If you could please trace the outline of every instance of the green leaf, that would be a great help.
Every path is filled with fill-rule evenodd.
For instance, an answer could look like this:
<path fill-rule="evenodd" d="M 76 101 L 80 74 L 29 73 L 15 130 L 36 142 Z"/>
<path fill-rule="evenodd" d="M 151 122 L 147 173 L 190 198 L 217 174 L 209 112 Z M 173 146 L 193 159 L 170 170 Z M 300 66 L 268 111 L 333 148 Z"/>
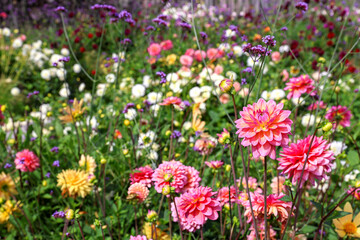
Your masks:
<path fill-rule="evenodd" d="M 351 166 L 352 166 L 356 165 L 360 163 L 359 158 L 359 157 L 356 151 L 352 150 L 348 152 L 348 158 L 350 165 Z"/>
<path fill-rule="evenodd" d="M 299 232 L 300 233 L 310 233 L 316 231 L 317 227 L 309 225 L 305 225 L 304 228 L 303 226 Z"/>
<path fill-rule="evenodd" d="M 288 202 L 291 202 L 292 200 L 293 199 L 289 196 L 285 195 L 285 196 L 280 199 L 280 200 Z"/>

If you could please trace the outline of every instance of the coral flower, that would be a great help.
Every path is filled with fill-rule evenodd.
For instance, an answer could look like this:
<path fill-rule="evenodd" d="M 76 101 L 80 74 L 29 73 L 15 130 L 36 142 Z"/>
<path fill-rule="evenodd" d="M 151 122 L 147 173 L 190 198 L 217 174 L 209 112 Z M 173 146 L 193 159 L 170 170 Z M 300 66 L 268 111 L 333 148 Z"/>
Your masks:
<path fill-rule="evenodd" d="M 314 85 L 314 81 L 307 75 L 301 75 L 301 76 L 294 78 L 290 78 L 289 82 L 285 85 L 288 86 L 284 88 L 284 90 L 288 90 L 290 91 L 287 96 L 288 99 L 295 98 L 295 99 L 299 98 L 303 94 L 309 94 L 312 96 L 316 95 L 316 91 L 312 91 L 315 89 Z"/>
<path fill-rule="evenodd" d="M 360 238 L 360 213 L 357 214 L 353 220 L 353 211 L 352 207 L 348 201 L 344 206 L 344 210 L 338 207 L 335 209 L 338 211 L 342 211 L 351 213 L 343 217 L 336 219 L 333 220 L 333 224 L 334 224 L 336 228 L 335 230 L 341 238 L 347 237 L 351 237 Z"/>
<path fill-rule="evenodd" d="M 177 193 L 181 193 L 188 181 L 187 174 L 188 174 L 187 170 L 182 163 L 175 161 L 174 161 L 166 162 L 166 161 L 161 164 L 158 167 L 154 172 L 152 176 L 152 180 L 154 183 L 155 190 L 159 193 L 162 193 L 164 187 L 167 186 L 173 187 L 175 192 Z"/>
<path fill-rule="evenodd" d="M 196 141 L 194 146 L 194 150 L 198 152 L 202 155 L 206 155 L 210 154 L 215 146 L 216 146 L 215 142 L 214 142 L 207 138 L 202 138 L 197 140 Z"/>
<path fill-rule="evenodd" d="M 16 195 L 17 193 L 17 192 L 14 181 L 12 180 L 11 176 L 3 172 L 0 175 L 0 199 L 10 199 L 12 195 Z"/>
<path fill-rule="evenodd" d="M 221 161 L 210 161 L 212 162 L 205 161 L 205 164 L 209 167 L 213 169 L 218 169 L 222 167 L 224 163 Z"/>
<path fill-rule="evenodd" d="M 350 125 L 350 120 L 352 116 L 351 112 L 350 111 L 346 106 L 342 106 L 338 105 L 340 106 L 332 106 L 330 110 L 326 113 L 325 118 L 329 120 L 330 122 L 334 122 L 337 123 L 333 125 L 334 130 L 339 124 L 344 127 L 349 127 Z"/>
<path fill-rule="evenodd" d="M 64 170 L 60 173 L 57 176 L 57 186 L 61 188 L 62 192 L 63 195 L 75 198 L 79 196 L 83 198 L 87 196 L 91 191 L 92 187 L 92 183 L 89 180 L 89 174 L 82 170 L 77 170 L 67 169 L 69 170 Z"/>
<path fill-rule="evenodd" d="M 146 236 L 142 235 L 138 235 L 136 236 L 130 236 L 130 239 L 128 240 L 148 240 Z M 150 238 L 149 240 L 151 240 Z"/>
<path fill-rule="evenodd" d="M 284 186 L 285 181 L 285 177 L 281 176 L 278 176 L 273 178 L 270 186 L 273 194 L 287 193 L 287 190 L 285 184 Z"/>
<path fill-rule="evenodd" d="M 205 51 L 196 50 L 194 53 L 194 57 L 196 61 L 200 62 L 204 59 L 206 58 L 206 54 Z"/>
<path fill-rule="evenodd" d="M 157 43 L 152 43 L 148 48 L 147 50 L 151 57 L 152 56 L 158 56 L 161 52 L 161 45 Z"/>
<path fill-rule="evenodd" d="M 318 100 L 317 102 L 310 104 L 310 106 L 308 108 L 309 111 L 314 110 L 318 109 L 317 108 L 321 109 L 325 109 L 326 108 L 326 104 L 322 101 L 319 102 Z"/>
<path fill-rule="evenodd" d="M 257 189 L 258 185 L 257 179 L 252 177 L 248 177 L 248 183 L 249 189 L 253 190 Z M 242 180 L 242 185 L 245 190 L 246 188 L 246 180 L 244 177 Z M 240 180 L 236 180 L 238 181 L 238 186 L 240 182 Z"/>
<path fill-rule="evenodd" d="M 150 188 L 152 184 L 152 180 L 151 180 L 153 172 L 154 172 L 152 168 L 151 167 L 147 165 L 148 166 L 138 168 L 133 171 L 130 175 L 130 180 L 131 184 L 137 183 L 141 183 Z"/>
<path fill-rule="evenodd" d="M 288 148 L 284 148 L 280 153 L 281 158 L 276 159 L 279 161 L 279 165 L 278 169 L 283 171 L 287 178 L 291 179 L 293 184 L 297 183 L 301 176 L 302 170 L 304 167 L 305 161 L 308 154 L 308 159 L 305 167 L 302 179 L 301 178 L 300 183 L 301 187 L 308 179 L 313 186 L 316 179 L 320 180 L 329 178 L 325 174 L 331 172 L 332 162 L 335 158 L 333 152 L 329 150 L 330 144 L 325 140 L 321 137 L 314 136 L 314 139 L 310 147 L 312 136 L 309 136 L 304 139 L 298 140 L 297 143 L 292 143 Z"/>
<path fill-rule="evenodd" d="M 140 203 L 141 203 L 147 198 L 149 194 L 149 190 L 148 189 L 144 184 L 140 183 L 135 183 L 131 185 L 130 186 L 128 190 L 128 194 L 127 199 L 130 200 L 136 200 Z"/>
<path fill-rule="evenodd" d="M 201 187 L 195 188 L 188 192 L 183 194 L 179 197 L 175 197 L 176 209 L 174 203 L 172 203 L 172 216 L 175 222 L 179 221 L 177 215 L 177 211 L 180 219 L 180 224 L 182 228 L 192 232 L 201 227 L 205 224 L 208 219 L 212 220 L 216 220 L 218 217 L 218 213 L 221 209 L 220 203 L 212 197 L 217 193 L 213 192 L 211 188 L 207 187 L 199 186 Z"/>
<path fill-rule="evenodd" d="M 236 202 L 237 201 L 236 196 L 236 190 L 234 186 L 231 186 L 229 190 L 229 187 L 224 187 L 218 190 L 217 196 L 217 200 L 219 201 L 221 206 L 223 206 L 228 203 L 230 202 L 232 204 Z"/>
<path fill-rule="evenodd" d="M 96 167 L 97 166 L 94 158 L 88 155 L 87 156 L 83 155 L 82 154 L 79 162 L 79 166 L 83 168 L 84 169 L 86 173 L 91 173 L 92 175 L 95 171 Z"/>
<path fill-rule="evenodd" d="M 35 171 L 39 166 L 40 168 L 40 161 L 38 157 L 32 152 L 27 149 L 17 153 L 16 156 L 15 161 L 16 169 L 18 169 L 23 172 L 31 172 Z"/>
<path fill-rule="evenodd" d="M 182 102 L 182 100 L 180 98 L 171 96 L 172 97 L 169 97 L 165 99 L 164 99 L 162 103 L 159 104 L 165 106 L 171 105 L 176 106 L 180 106 Z"/>
<path fill-rule="evenodd" d="M 211 48 L 207 50 L 207 56 L 210 60 L 214 60 L 218 58 L 221 58 L 224 54 L 224 52 L 222 50 L 214 48 Z"/>
<path fill-rule="evenodd" d="M 261 240 L 265 239 L 265 226 L 264 222 L 262 222 L 256 225 L 258 225 L 259 236 Z M 247 240 L 256 240 L 256 231 L 253 225 L 250 228 L 251 232 L 250 233 L 247 237 Z M 273 229 L 271 225 L 270 225 L 268 229 L 270 230 L 268 230 L 270 234 L 270 235 L 268 234 L 271 240 L 276 240 L 276 231 L 274 230 Z"/>
<path fill-rule="evenodd" d="M 73 102 L 73 107 L 68 106 L 62 110 L 67 114 L 58 118 L 64 123 L 76 122 L 83 114 L 85 110 L 86 109 L 82 107 L 83 103 L 83 99 L 82 99 L 79 101 L 75 98 Z"/>
<path fill-rule="evenodd" d="M 268 195 L 266 199 L 267 203 L 267 216 L 269 219 L 271 214 L 272 215 L 281 222 L 284 223 L 288 219 L 291 206 L 291 202 L 287 202 L 279 200 L 286 195 L 281 193 L 278 195 L 272 194 Z M 255 191 L 254 194 L 251 194 L 251 199 L 255 218 L 261 221 L 264 219 L 264 196 Z M 245 208 L 245 212 L 244 214 L 247 218 L 248 223 L 252 222 L 252 217 L 249 200 L 244 203 Z"/>
<path fill-rule="evenodd" d="M 288 118 L 291 113 L 289 110 L 282 110 L 283 104 L 277 104 L 272 100 L 267 102 L 261 98 L 258 102 L 243 108 L 243 111 L 240 112 L 241 118 L 235 121 L 238 131 L 236 132 L 242 140 L 242 145 L 246 147 L 248 146 L 252 146 L 252 151 L 254 158 L 269 156 L 270 158 L 275 159 L 276 157 L 276 146 L 286 146 L 289 141 L 288 134 L 290 134 L 292 121 Z"/>

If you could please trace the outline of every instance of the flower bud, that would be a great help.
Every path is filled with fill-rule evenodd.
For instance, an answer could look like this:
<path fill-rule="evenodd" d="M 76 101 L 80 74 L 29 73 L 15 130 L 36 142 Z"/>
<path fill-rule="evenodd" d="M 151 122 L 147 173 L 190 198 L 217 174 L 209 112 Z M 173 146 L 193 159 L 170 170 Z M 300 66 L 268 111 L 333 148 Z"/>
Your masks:
<path fill-rule="evenodd" d="M 149 222 L 155 222 L 158 218 L 158 213 L 157 215 L 156 211 L 152 210 L 148 210 L 147 219 Z"/>
<path fill-rule="evenodd" d="M 106 164 L 107 160 L 103 158 L 100 160 L 101 165 L 102 164 Z"/>
<path fill-rule="evenodd" d="M 128 149 L 123 149 L 123 154 L 126 155 L 130 152 L 129 151 Z"/>
<path fill-rule="evenodd" d="M 322 127 L 322 130 L 325 132 L 327 132 L 331 130 L 333 126 L 332 123 L 328 122 L 327 124 Z"/>
<path fill-rule="evenodd" d="M 72 220 L 74 217 L 74 211 L 72 209 L 68 209 L 66 212 L 66 216 L 65 216 L 67 220 Z"/>
<path fill-rule="evenodd" d="M 124 124 L 126 127 L 130 125 L 130 121 L 126 119 L 125 121 L 124 119 Z"/>
<path fill-rule="evenodd" d="M 168 173 L 164 175 L 164 181 L 169 182 L 171 181 L 172 177 L 172 175 Z"/>
<path fill-rule="evenodd" d="M 171 189 L 169 185 L 167 185 L 163 187 L 162 192 L 163 195 L 169 195 L 171 193 Z"/>
<path fill-rule="evenodd" d="M 44 180 L 43 179 L 42 184 L 45 188 L 47 186 L 47 182 L 48 181 Z"/>
<path fill-rule="evenodd" d="M 218 137 L 218 142 L 223 145 L 231 143 L 230 142 L 230 133 L 224 128 L 222 133 L 221 134 L 217 134 L 219 138 Z"/>
<path fill-rule="evenodd" d="M 221 90 L 221 91 L 226 93 L 230 91 L 232 89 L 233 85 L 233 81 L 229 79 L 224 79 L 220 82 L 219 86 Z"/>
<path fill-rule="evenodd" d="M 231 168 L 232 167 L 228 164 L 226 165 L 225 166 L 225 170 L 226 172 L 230 172 Z"/>

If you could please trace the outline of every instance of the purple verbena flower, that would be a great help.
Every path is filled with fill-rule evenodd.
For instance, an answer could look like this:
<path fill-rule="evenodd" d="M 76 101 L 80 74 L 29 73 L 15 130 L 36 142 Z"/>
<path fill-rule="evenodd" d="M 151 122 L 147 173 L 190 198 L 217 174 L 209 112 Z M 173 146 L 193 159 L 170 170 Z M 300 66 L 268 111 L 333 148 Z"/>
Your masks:
<path fill-rule="evenodd" d="M 60 167 L 60 165 L 59 160 L 55 160 L 52 165 L 52 166 L 56 167 Z"/>
<path fill-rule="evenodd" d="M 304 2 L 299 2 L 295 5 L 295 9 L 296 8 L 304 12 L 306 12 L 308 9 L 308 4 Z"/>
<path fill-rule="evenodd" d="M 274 36 L 273 36 L 268 35 L 262 38 L 263 43 L 270 47 L 274 47 L 276 45 L 276 41 Z"/>
<path fill-rule="evenodd" d="M 57 153 L 59 152 L 59 148 L 56 146 L 54 147 L 49 151 Z"/>
<path fill-rule="evenodd" d="M 67 12 L 66 8 L 62 6 L 59 6 L 53 10 L 56 12 Z"/>
<path fill-rule="evenodd" d="M 61 211 L 57 212 L 59 211 L 55 211 L 52 215 L 54 218 L 64 218 L 65 216 L 65 212 Z"/>
<path fill-rule="evenodd" d="M 5 169 L 13 167 L 12 166 L 12 164 L 8 163 L 7 162 L 4 166 Z"/>
<path fill-rule="evenodd" d="M 182 136 L 180 131 L 174 130 L 172 134 L 171 133 L 171 138 L 180 138 Z"/>

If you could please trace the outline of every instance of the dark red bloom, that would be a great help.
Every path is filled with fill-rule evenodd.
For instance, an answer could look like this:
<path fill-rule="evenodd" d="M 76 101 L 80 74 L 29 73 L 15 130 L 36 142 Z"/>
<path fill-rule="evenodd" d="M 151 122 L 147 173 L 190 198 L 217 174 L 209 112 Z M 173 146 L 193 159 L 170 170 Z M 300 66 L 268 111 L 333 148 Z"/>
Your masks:
<path fill-rule="evenodd" d="M 94 71 L 93 69 L 91 72 L 92 75 L 95 75 L 96 73 L 95 69 Z"/>
<path fill-rule="evenodd" d="M 89 39 L 93 38 L 93 34 L 91 33 L 89 33 L 88 36 Z"/>
<path fill-rule="evenodd" d="M 329 32 L 327 36 L 328 39 L 331 39 L 335 37 L 335 33 L 333 32 Z"/>
<path fill-rule="evenodd" d="M 82 53 L 86 51 L 87 50 L 83 47 L 80 47 L 80 52 Z"/>
<path fill-rule="evenodd" d="M 74 41 L 75 43 L 79 43 L 81 39 L 79 38 L 81 37 L 76 37 Z"/>

